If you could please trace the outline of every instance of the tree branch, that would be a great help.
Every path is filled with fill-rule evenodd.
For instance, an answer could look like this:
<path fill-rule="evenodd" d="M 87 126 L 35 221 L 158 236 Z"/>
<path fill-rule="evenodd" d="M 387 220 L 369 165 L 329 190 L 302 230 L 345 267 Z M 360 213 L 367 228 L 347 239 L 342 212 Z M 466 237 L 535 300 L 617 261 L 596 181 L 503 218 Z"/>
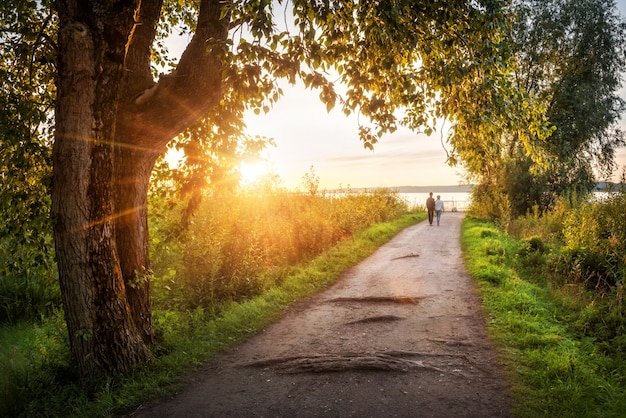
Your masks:
<path fill-rule="evenodd" d="M 151 50 L 156 34 L 157 25 L 161 11 L 163 0 L 142 0 L 138 8 L 135 13 L 135 23 L 130 35 L 127 47 L 125 62 L 125 68 L 126 72 L 125 85 L 131 89 L 124 89 L 124 98 L 133 97 L 141 91 L 150 88 L 154 84 L 150 68 Z"/>
<path fill-rule="evenodd" d="M 202 0 L 200 4 L 197 27 L 194 36 L 182 55 L 176 70 L 169 74 L 161 76 L 158 83 L 148 82 L 150 44 L 154 38 L 154 26 L 158 15 L 157 6 L 163 0 L 155 0 L 144 6 L 142 1 L 143 24 L 135 26 L 129 48 L 126 67 L 129 71 L 129 82 L 133 76 L 137 84 L 128 86 L 125 98 L 119 105 L 116 143 L 142 148 L 151 153 L 160 153 L 169 141 L 204 115 L 213 106 L 218 103 L 221 97 L 221 79 L 223 55 L 228 32 L 228 16 L 222 17 L 222 9 L 228 5 L 222 0 Z"/>
<path fill-rule="evenodd" d="M 195 104 L 206 109 L 208 102 L 212 102 L 220 96 L 221 72 L 221 60 L 225 41 L 228 35 L 228 17 L 221 17 L 223 8 L 225 3 L 221 0 L 202 0 L 200 5 L 198 21 L 196 31 L 190 43 L 182 55 L 176 71 L 176 75 L 173 80 L 173 89 L 178 95 Z M 206 96 L 215 95 L 213 99 Z"/>

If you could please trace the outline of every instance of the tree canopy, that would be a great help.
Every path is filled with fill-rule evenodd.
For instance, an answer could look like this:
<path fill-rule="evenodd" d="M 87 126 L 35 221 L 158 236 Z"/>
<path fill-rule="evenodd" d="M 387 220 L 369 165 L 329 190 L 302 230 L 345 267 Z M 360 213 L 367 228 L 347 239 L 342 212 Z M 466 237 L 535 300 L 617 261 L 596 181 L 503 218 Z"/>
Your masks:
<path fill-rule="evenodd" d="M 306 87 L 319 90 L 319 96 L 329 111 L 337 106 L 346 114 L 358 113 L 361 121 L 359 133 L 365 147 L 372 148 L 384 133 L 393 132 L 400 123 L 429 134 L 436 130 L 438 121 L 445 118 L 455 123 L 449 140 L 453 148 L 450 163 L 458 162 L 460 158 L 477 168 L 484 165 L 484 153 L 492 153 L 498 132 L 528 127 L 517 134 L 530 151 L 536 151 L 536 143 L 549 133 L 546 122 L 532 98 L 512 88 L 511 81 L 512 58 L 506 38 L 511 17 L 503 2 L 430 2 L 421 5 L 408 1 L 375 2 L 365 5 L 354 2 L 289 2 L 249 3 L 241 10 L 236 2 L 231 11 L 234 38 L 228 40 L 228 60 L 230 67 L 223 83 L 236 99 L 225 101 L 232 113 L 241 116 L 241 106 L 267 112 L 282 93 L 275 80 L 283 78 L 293 83 L 298 78 L 304 81 Z M 186 33 L 193 28 L 193 11 L 179 11 L 173 21 L 186 25 L 182 32 Z M 484 148 L 482 153 L 474 148 L 478 141 Z M 247 15 L 251 7 L 259 8 Z"/>
<path fill-rule="evenodd" d="M 54 99 L 54 72 L 55 47 L 54 38 L 55 15 L 42 5 L 17 1 L 8 1 L 0 4 L 0 103 L 2 110 L 0 114 L 0 212 L 2 216 L 0 224 L 0 280 L 27 283 L 37 275 L 42 275 L 53 281 L 57 276 L 46 273 L 55 269 L 51 244 L 51 220 L 49 214 L 50 198 L 49 194 L 51 171 L 51 111 Z M 36 310 L 44 304 L 29 293 L 26 285 L 15 286 L 22 290 L 12 297 L 27 299 L 32 311 L 28 312 L 16 312 L 4 303 L 0 315 L 0 323 L 17 319 L 38 317 Z"/>
<path fill-rule="evenodd" d="M 588 193 L 594 188 L 599 176 L 609 176 L 615 168 L 615 151 L 626 143 L 624 133 L 619 127 L 619 117 L 626 109 L 624 100 L 617 95 L 626 69 L 626 22 L 618 15 L 614 0 L 561 0 L 539 1 L 514 1 L 514 23 L 511 30 L 510 43 L 516 64 L 514 76 L 515 89 L 527 92 L 545 106 L 546 114 L 555 131 L 541 146 L 550 157 L 549 164 L 540 168 L 528 158 L 525 147 L 515 135 L 503 135 L 503 153 L 495 162 L 499 167 L 496 175 L 483 176 L 482 184 L 490 190 L 489 194 L 504 193 L 510 204 L 511 216 L 523 215 L 536 204 L 543 210 L 550 207 L 557 197 L 567 192 Z"/>

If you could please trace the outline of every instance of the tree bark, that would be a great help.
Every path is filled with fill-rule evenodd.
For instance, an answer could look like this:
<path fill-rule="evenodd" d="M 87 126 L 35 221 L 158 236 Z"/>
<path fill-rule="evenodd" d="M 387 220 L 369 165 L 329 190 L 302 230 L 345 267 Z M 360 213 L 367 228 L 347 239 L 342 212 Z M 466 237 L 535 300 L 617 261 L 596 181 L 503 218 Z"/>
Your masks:
<path fill-rule="evenodd" d="M 150 176 L 156 157 L 145 153 L 118 147 L 115 154 L 116 170 L 116 240 L 120 261 L 120 266 L 126 289 L 126 293 L 133 322 L 141 337 L 146 344 L 154 344 L 154 331 L 152 325 L 150 283 L 149 245 L 147 200 L 148 188 Z"/>
<path fill-rule="evenodd" d="M 152 167 L 168 142 L 203 115 L 220 100 L 221 66 L 219 47 L 227 37 L 226 23 L 222 20 L 220 0 L 201 0 L 197 31 L 173 75 L 161 77 L 156 84 L 150 74 L 150 51 L 163 0 L 122 1 L 96 0 L 60 0 L 58 4 L 59 16 L 59 38 L 55 144 L 53 148 L 53 175 L 52 212 L 55 222 L 55 243 L 61 288 L 71 348 L 81 378 L 86 379 L 104 374 L 125 372 L 149 357 L 147 345 L 155 342 L 151 316 L 149 250 L 147 215 L 147 191 Z"/>
<path fill-rule="evenodd" d="M 56 130 L 53 151 L 53 178 L 52 211 L 55 223 L 55 243 L 60 282 L 71 349 L 80 370 L 90 370 L 92 366 L 85 363 L 95 349 L 95 341 L 93 337 L 95 289 L 92 278 L 88 276 L 89 259 L 87 246 L 90 205 L 87 198 L 87 191 L 89 186 L 90 154 L 89 140 L 93 118 L 91 111 L 94 99 L 94 67 L 92 62 L 93 44 L 86 27 L 76 23 L 68 24 L 59 30 L 59 46 L 59 72 L 58 91 L 56 103 Z M 69 94 L 73 90 L 83 94 Z"/>
<path fill-rule="evenodd" d="M 113 177 L 114 167 L 112 139 L 115 131 L 114 117 L 122 69 L 120 56 L 125 46 L 120 44 L 124 26 L 123 7 L 118 10 L 116 25 L 99 26 L 73 2 L 60 3 L 65 13 L 60 13 L 57 101 L 55 143 L 53 149 L 53 177 L 52 210 L 55 221 L 55 240 L 60 282 L 71 348 L 82 380 L 101 375 L 106 370 L 114 373 L 128 371 L 132 365 L 148 358 L 148 349 L 138 335 L 130 315 L 116 247 L 114 225 Z"/>

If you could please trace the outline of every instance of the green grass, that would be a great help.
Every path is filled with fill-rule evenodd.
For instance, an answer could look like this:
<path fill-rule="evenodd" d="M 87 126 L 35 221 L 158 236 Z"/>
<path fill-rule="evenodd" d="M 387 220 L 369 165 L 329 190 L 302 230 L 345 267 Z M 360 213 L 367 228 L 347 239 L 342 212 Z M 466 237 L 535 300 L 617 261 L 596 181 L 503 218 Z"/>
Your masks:
<path fill-rule="evenodd" d="M 141 403 L 172 393 L 185 374 L 241 341 L 281 316 L 294 302 L 328 287 L 337 280 L 341 273 L 367 256 L 402 229 L 424 219 L 424 214 L 410 214 L 391 222 L 379 224 L 350 239 L 346 240 L 308 263 L 279 271 L 281 282 L 258 297 L 239 303 L 230 303 L 219 317 L 200 308 L 188 311 L 159 310 L 154 312 L 154 323 L 160 339 L 153 361 L 124 376 L 111 378 L 90 394 L 76 384 L 69 362 L 69 355 L 62 316 L 58 313 L 37 325 L 21 324 L 0 329 L 0 416 L 29 416 L 106 417 L 128 412 Z M 536 264 L 541 258 L 526 249 L 520 250 L 524 243 L 504 234 L 488 222 L 467 218 L 463 227 L 463 243 L 468 271 L 477 281 L 487 315 L 490 335 L 497 345 L 506 375 L 511 383 L 515 415 L 521 417 L 622 417 L 626 408 L 626 367 L 618 349 L 609 350 L 606 342 L 589 336 L 590 324 L 601 316 L 593 304 L 582 304 L 572 295 L 548 287 L 546 278 L 529 275 L 542 271 Z"/>
<path fill-rule="evenodd" d="M 624 417 L 626 412 L 626 369 L 621 358 L 610 355 L 593 339 L 580 334 L 580 304 L 563 293 L 554 291 L 547 287 L 543 278 L 530 276 L 525 272 L 537 270 L 520 268 L 524 263 L 518 251 L 522 243 L 502 233 L 491 223 L 467 217 L 463 226 L 462 239 L 467 269 L 477 282 L 488 317 L 489 333 L 499 348 L 499 353 L 512 386 L 515 416 L 523 417 Z"/>
<path fill-rule="evenodd" d="M 244 302 L 230 303 L 218 318 L 200 308 L 190 311 L 159 310 L 153 313 L 155 328 L 160 339 L 153 360 L 126 376 L 111 378 L 90 394 L 76 384 L 69 363 L 69 355 L 62 316 L 58 314 L 40 325 L 25 324 L 0 328 L 0 416 L 105 417 L 130 411 L 142 402 L 170 394 L 185 374 L 258 331 L 281 316 L 294 302 L 320 291 L 336 282 L 341 273 L 365 258 L 403 229 L 425 219 L 425 213 L 404 215 L 392 221 L 377 224 L 352 238 L 345 240 L 306 264 L 282 270 L 280 285 L 273 287 L 259 296 Z"/>
<path fill-rule="evenodd" d="M 40 396 L 52 390 L 57 390 L 56 385 L 60 379 L 67 378 L 69 350 L 65 336 L 65 326 L 62 319 L 62 315 L 57 314 L 49 319 L 39 324 L 24 323 L 0 328 L 0 394 L 0 416 L 14 416 L 22 412 L 27 416 L 29 411 L 26 406 L 31 402 L 33 396 Z"/>

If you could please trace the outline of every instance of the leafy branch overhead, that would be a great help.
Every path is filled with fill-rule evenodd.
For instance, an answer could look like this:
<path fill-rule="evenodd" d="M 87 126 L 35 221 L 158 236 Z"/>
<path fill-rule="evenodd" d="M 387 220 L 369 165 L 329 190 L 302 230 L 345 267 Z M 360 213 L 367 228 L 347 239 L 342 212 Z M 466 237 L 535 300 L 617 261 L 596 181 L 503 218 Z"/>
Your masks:
<path fill-rule="evenodd" d="M 540 144 L 551 132 L 543 105 L 515 87 L 512 82 L 514 60 L 509 50 L 506 37 L 511 22 L 503 1 L 484 2 L 447 1 L 417 2 L 405 0 L 374 2 L 339 1 L 280 1 L 276 2 L 248 1 L 230 3 L 222 14 L 230 18 L 230 35 L 224 46 L 223 105 L 235 110 L 230 112 L 239 122 L 245 110 L 252 109 L 257 113 L 269 111 L 282 94 L 281 79 L 295 84 L 300 79 L 307 88 L 319 90 L 319 97 L 329 111 L 337 106 L 347 115 L 357 112 L 362 117 L 358 131 L 365 148 L 372 148 L 383 134 L 395 131 L 400 124 L 429 134 L 435 131 L 438 119 L 446 118 L 454 124 L 449 140 L 453 148 L 452 161 L 467 161 L 470 171 L 479 169 L 498 149 L 502 133 L 513 132 L 521 138 L 528 152 L 541 162 Z M 169 9 L 165 17 L 170 26 L 182 25 L 184 35 L 194 27 L 194 11 L 188 9 Z"/>

